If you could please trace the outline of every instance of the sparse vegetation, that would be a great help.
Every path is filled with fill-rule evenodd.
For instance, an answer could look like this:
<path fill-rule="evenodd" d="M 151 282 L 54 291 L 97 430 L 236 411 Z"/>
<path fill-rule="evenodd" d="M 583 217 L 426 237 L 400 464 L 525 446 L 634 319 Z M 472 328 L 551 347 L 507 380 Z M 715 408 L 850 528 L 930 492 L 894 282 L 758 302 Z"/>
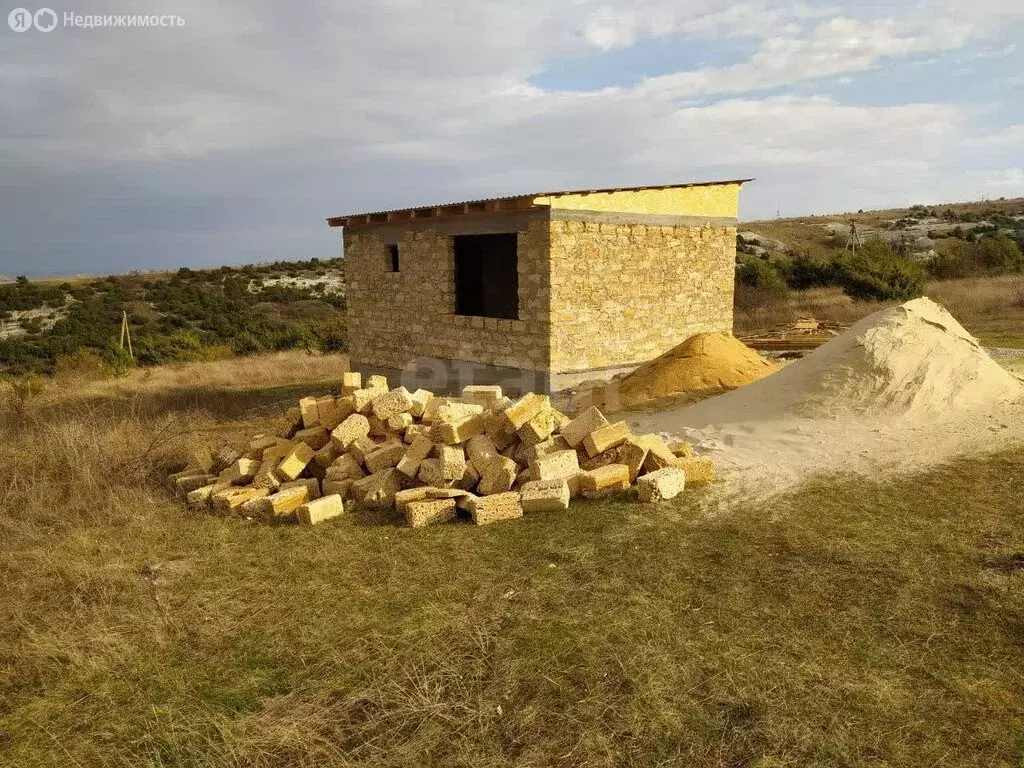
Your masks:
<path fill-rule="evenodd" d="M 344 296 L 327 282 L 318 282 L 317 277 L 342 274 L 342 260 L 313 261 L 204 270 L 182 269 L 175 273 L 161 276 L 126 275 L 68 284 L 37 283 L 23 279 L 0 287 L 0 311 L 7 313 L 48 310 L 49 325 L 40 316 L 23 319 L 14 333 L 0 334 L 0 374 L 53 373 L 61 359 L 88 349 L 112 371 L 121 371 L 132 362 L 119 343 L 122 312 L 128 312 L 136 361 L 140 366 L 205 359 L 230 354 L 247 354 L 295 348 L 334 351 L 345 349 Z M 273 281 L 283 273 L 300 279 L 299 284 L 283 285 Z"/>
<path fill-rule="evenodd" d="M 748 237 L 739 237 L 736 303 L 736 331 L 751 331 L 791 322 L 798 316 L 812 316 L 823 321 L 848 323 L 891 303 L 927 293 L 947 306 L 966 326 L 990 344 L 1024 346 L 1024 317 L 1017 306 L 1014 287 L 1024 283 L 1024 201 L 1018 200 L 944 206 L 912 206 L 908 209 L 748 223 Z M 855 254 L 846 249 L 847 236 L 840 226 L 852 220 L 874 232 L 917 225 L 935 227 L 929 234 L 934 252 L 911 254 L 901 247 L 907 240 L 895 240 L 896 248 L 878 236 L 867 236 Z M 784 250 L 768 250 L 752 245 L 751 233 L 787 244 Z M 764 287 L 778 282 L 768 272 L 776 272 L 792 291 L 790 297 Z M 969 285 L 973 298 L 964 295 L 963 287 Z M 941 221 L 946 228 L 926 223 L 931 220 Z M 948 290 L 951 304 L 943 299 Z"/>

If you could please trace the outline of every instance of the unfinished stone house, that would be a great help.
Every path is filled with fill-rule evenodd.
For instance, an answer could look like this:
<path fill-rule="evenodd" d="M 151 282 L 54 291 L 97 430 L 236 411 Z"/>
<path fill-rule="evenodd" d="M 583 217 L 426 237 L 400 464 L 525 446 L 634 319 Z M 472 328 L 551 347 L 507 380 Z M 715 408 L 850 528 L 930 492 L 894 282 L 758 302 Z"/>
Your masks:
<path fill-rule="evenodd" d="M 649 187 L 550 192 L 443 205 L 340 216 L 328 219 L 329 226 L 342 227 L 346 269 L 350 352 L 354 370 L 383 374 L 408 386 L 453 391 L 469 383 L 500 383 L 510 391 L 550 392 L 589 379 L 606 379 L 656 357 L 696 332 L 732 330 L 738 195 L 746 179 Z"/>

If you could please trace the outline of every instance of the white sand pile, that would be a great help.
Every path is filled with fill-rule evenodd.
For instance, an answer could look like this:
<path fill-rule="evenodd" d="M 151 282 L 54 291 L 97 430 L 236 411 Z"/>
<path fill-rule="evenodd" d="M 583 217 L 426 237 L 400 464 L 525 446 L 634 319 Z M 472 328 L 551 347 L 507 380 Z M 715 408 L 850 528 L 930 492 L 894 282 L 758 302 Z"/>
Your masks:
<path fill-rule="evenodd" d="M 1011 439 L 1024 437 L 1024 386 L 988 356 L 978 343 L 944 308 L 924 297 L 874 314 L 797 362 L 760 381 L 703 402 L 662 413 L 641 414 L 629 420 L 635 429 L 661 432 L 695 441 L 701 449 L 715 456 L 745 490 L 769 494 L 818 471 L 847 470 L 871 473 L 907 471 L 927 466 L 956 454 L 997 447 Z"/>

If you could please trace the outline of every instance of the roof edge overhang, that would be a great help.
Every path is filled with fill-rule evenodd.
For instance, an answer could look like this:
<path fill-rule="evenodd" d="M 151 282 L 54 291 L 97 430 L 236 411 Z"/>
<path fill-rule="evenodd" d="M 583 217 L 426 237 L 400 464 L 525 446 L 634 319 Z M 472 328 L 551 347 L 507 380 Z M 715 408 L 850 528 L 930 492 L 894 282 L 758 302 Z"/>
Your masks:
<path fill-rule="evenodd" d="M 435 205 L 350 214 L 326 218 L 329 227 L 379 224 L 470 215 L 479 215 L 512 212 L 519 212 L 549 207 L 545 204 L 535 202 L 540 198 L 573 195 L 660 190 L 706 186 L 740 185 L 754 181 L 754 177 L 729 180 L 693 182 L 633 187 L 619 187 L 552 191 Z"/>

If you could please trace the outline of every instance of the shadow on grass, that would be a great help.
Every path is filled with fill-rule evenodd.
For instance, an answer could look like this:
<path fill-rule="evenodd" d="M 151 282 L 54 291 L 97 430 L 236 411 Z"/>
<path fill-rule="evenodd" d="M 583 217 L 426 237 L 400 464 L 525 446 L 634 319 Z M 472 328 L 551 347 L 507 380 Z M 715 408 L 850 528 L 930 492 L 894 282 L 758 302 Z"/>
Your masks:
<path fill-rule="evenodd" d="M 252 388 L 234 387 L 210 387 L 180 388 L 163 390 L 114 392 L 81 398 L 67 404 L 56 402 L 50 412 L 67 413 L 87 411 L 98 416 L 121 418 L 127 413 L 139 416 L 155 416 L 199 410 L 208 412 L 221 419 L 242 419 L 283 414 L 286 409 L 295 405 L 300 398 L 310 395 L 321 395 L 331 392 L 337 393 L 337 382 L 333 378 L 320 381 Z"/>

